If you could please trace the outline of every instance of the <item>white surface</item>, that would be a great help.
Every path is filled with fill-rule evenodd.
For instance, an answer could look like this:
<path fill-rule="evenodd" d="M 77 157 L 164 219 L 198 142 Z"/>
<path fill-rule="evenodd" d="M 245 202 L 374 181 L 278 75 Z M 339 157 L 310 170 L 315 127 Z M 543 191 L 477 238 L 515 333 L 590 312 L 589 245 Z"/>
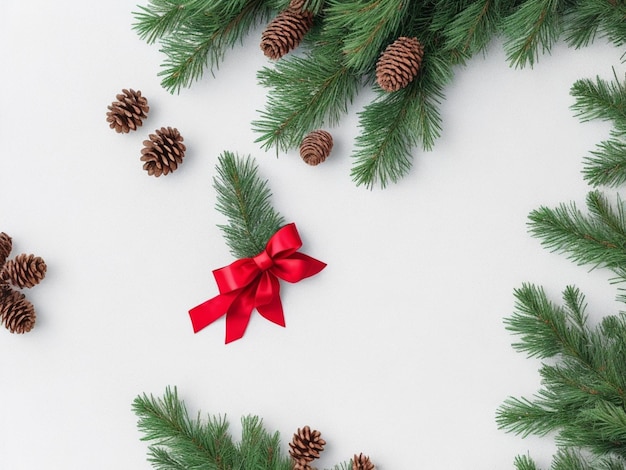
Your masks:
<path fill-rule="evenodd" d="M 0 469 L 147 469 L 146 452 L 130 408 L 133 397 L 144 392 L 161 395 L 167 385 L 176 385 L 192 412 L 227 413 L 238 436 L 241 415 L 260 414 L 269 429 L 281 431 L 285 447 L 295 429 L 307 424 L 322 431 L 329 444 L 318 467 L 329 467 L 361 451 L 370 455 L 379 470 L 511 468 L 514 456 L 528 451 L 545 467 L 553 450 L 549 440 L 523 439 L 497 431 L 493 413 L 507 396 L 529 395 L 538 388 L 537 362 L 514 352 L 501 320 L 512 313 L 513 289 L 528 281 L 544 286 L 556 301 L 565 285 L 575 283 L 586 293 L 594 318 L 618 311 L 608 273 L 574 266 L 562 256 L 546 252 L 526 232 L 526 216 L 531 209 L 573 200 L 583 204 L 588 188 L 580 174 L 583 156 L 608 134 L 608 123 L 579 123 L 570 109 L 569 89 L 576 79 L 599 75 L 610 80 L 613 65 L 623 77 L 620 52 L 602 43 L 578 52 L 559 45 L 532 70 L 510 70 L 499 45 L 458 72 L 443 104 L 444 132 L 433 153 L 416 152 L 414 170 L 401 182 L 383 191 L 355 188 L 349 176 L 357 110 L 369 99 L 364 92 L 334 133 L 336 144 L 331 160 L 314 169 L 303 164 L 295 151 L 278 156 L 260 151 L 250 124 L 265 103 L 265 90 L 255 84 L 255 72 L 267 63 L 257 47 L 259 30 L 227 56 L 219 71 L 174 97 L 161 88 L 156 74 L 162 59 L 157 46 L 146 46 L 130 29 L 135 1 L 92 2 L 89 6 L 74 0 L 17 2 L 9 0 L 0 19 L 2 78 L 0 124 L 0 229 L 14 237 L 14 252 L 42 255 L 50 268 L 44 282 L 26 293 L 38 312 L 37 328 L 22 337 L 0 329 Z M 244 339 L 225 347 L 223 320 L 193 336 L 186 310 L 217 294 L 210 270 L 233 261 L 216 225 L 224 221 L 214 209 L 215 196 L 211 183 L 217 156 L 224 149 L 254 155 L 274 194 L 273 204 L 288 220 L 296 222 L 304 241 L 303 251 L 329 264 L 320 275 L 282 290 L 288 328 L 282 329 L 254 315 Z M 158 179 L 147 176 L 138 160 L 143 138 L 155 129 L 167 125 L 179 127 L 189 151 L 177 173 Z M 105 122 L 106 107 L 125 86 L 143 90 L 152 108 L 143 128 L 131 135 L 116 135 Z"/>

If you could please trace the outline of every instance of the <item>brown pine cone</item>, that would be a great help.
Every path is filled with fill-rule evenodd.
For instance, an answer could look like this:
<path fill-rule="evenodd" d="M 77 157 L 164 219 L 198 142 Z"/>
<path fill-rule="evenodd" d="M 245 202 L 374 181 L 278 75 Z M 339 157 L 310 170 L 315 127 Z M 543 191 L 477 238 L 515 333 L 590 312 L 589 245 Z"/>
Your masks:
<path fill-rule="evenodd" d="M 260 46 L 266 56 L 272 60 L 276 60 L 298 46 L 306 33 L 310 30 L 313 24 L 313 16 L 311 12 L 305 12 L 289 8 L 277 15 L 268 25 L 262 34 Z"/>
<path fill-rule="evenodd" d="M 357 456 L 355 453 L 352 463 L 352 470 L 374 470 L 375 466 L 371 462 L 369 457 L 362 454 L 362 453 Z"/>
<path fill-rule="evenodd" d="M 296 464 L 301 465 L 304 470 L 305 465 L 318 458 L 326 443 L 321 437 L 321 433 L 316 430 L 311 430 L 309 426 L 305 426 L 304 428 L 298 429 L 289 445 L 290 448 L 289 453 Z"/>
<path fill-rule="evenodd" d="M 22 334 L 30 331 L 34 326 L 36 318 L 34 307 L 26 298 L 24 294 L 18 291 L 12 290 L 5 296 L 0 303 L 0 320 L 8 330 L 12 333 Z"/>
<path fill-rule="evenodd" d="M 308 134 L 303 140 L 300 146 L 300 157 L 308 164 L 314 166 L 325 161 L 330 154 L 333 147 L 333 140 L 332 136 L 329 132 L 322 130 L 315 130 Z"/>
<path fill-rule="evenodd" d="M 20 288 L 30 288 L 36 285 L 45 277 L 47 266 L 44 260 L 40 257 L 29 254 L 20 254 L 13 259 L 6 262 L 1 273 L 1 278 Z"/>
<path fill-rule="evenodd" d="M 3 232 L 0 232 L 0 269 L 4 265 L 12 249 L 12 240 L 10 236 Z"/>
<path fill-rule="evenodd" d="M 184 139 L 176 128 L 166 127 L 155 130 L 155 134 L 149 134 L 149 140 L 143 141 L 144 147 L 141 152 L 141 156 L 140 160 L 144 162 L 143 169 L 147 171 L 149 175 L 157 177 L 170 173 L 176 170 L 183 160 L 186 149 L 185 145 L 182 143 Z"/>
<path fill-rule="evenodd" d="M 424 52 L 423 47 L 416 38 L 400 37 L 395 41 L 389 45 L 381 55 L 377 63 L 376 70 L 376 78 L 377 82 L 382 89 L 389 92 L 396 91 L 407 86 L 418 74 L 421 64 Z"/>
<path fill-rule="evenodd" d="M 107 118 L 110 128 L 119 133 L 127 133 L 131 130 L 135 130 L 142 125 L 142 121 L 146 118 L 149 110 L 148 102 L 146 98 L 142 96 L 141 91 L 136 91 L 132 89 L 123 89 L 121 94 L 116 94 L 116 100 L 108 107 Z"/>

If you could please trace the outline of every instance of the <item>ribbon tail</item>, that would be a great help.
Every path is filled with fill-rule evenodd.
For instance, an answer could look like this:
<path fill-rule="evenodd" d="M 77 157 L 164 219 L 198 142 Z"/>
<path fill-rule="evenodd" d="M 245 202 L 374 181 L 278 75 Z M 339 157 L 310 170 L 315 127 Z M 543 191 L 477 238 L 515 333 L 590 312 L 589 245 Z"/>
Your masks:
<path fill-rule="evenodd" d="M 255 294 L 256 286 L 253 285 L 248 287 L 239 293 L 232 302 L 226 314 L 226 334 L 225 343 L 227 344 L 238 339 L 242 338 L 247 328 L 254 306 Z"/>
<path fill-rule="evenodd" d="M 261 315 L 268 320 L 280 326 L 285 327 L 284 313 L 280 296 L 280 284 L 277 278 L 273 276 L 268 276 L 268 280 L 270 285 L 270 295 L 266 297 L 262 304 L 257 304 L 256 308 Z"/>
<path fill-rule="evenodd" d="M 231 305 L 235 300 L 237 296 L 237 291 L 225 294 L 221 294 L 189 310 L 189 313 L 193 328 L 195 334 L 227 313 Z"/>

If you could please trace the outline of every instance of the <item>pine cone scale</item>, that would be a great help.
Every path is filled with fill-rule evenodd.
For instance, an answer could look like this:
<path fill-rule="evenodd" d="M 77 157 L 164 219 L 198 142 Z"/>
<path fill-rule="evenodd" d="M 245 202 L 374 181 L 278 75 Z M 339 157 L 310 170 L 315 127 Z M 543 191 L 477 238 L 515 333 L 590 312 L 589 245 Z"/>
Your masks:
<path fill-rule="evenodd" d="M 352 470 L 375 470 L 375 466 L 371 462 L 369 457 L 361 453 L 358 456 L 355 454 L 352 461 Z"/>
<path fill-rule="evenodd" d="M 3 232 L 0 232 L 0 268 L 2 268 L 11 252 L 12 248 L 12 240 L 10 236 Z"/>

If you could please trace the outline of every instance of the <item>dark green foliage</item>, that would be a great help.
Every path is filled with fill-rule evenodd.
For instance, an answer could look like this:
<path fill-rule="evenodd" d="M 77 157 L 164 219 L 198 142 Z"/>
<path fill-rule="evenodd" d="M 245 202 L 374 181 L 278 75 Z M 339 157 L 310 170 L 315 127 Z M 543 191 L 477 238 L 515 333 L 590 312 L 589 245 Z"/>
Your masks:
<path fill-rule="evenodd" d="M 138 418 L 138 428 L 143 434 L 142 440 L 150 443 L 148 449 L 148 460 L 156 470 L 293 470 L 293 461 L 289 456 L 283 455 L 279 432 L 270 433 L 266 430 L 261 419 L 256 416 L 246 416 L 241 419 L 242 428 L 240 441 L 235 443 L 229 431 L 229 424 L 225 417 L 208 415 L 204 420 L 199 413 L 195 419 L 190 417 L 184 402 L 178 396 L 177 389 L 167 387 L 162 398 L 144 394 L 135 398 L 131 408 Z M 331 470 L 352 470 L 352 460 L 334 465 Z"/>
<path fill-rule="evenodd" d="M 624 470 L 624 463 L 621 459 L 613 458 L 599 458 L 585 457 L 578 451 L 570 449 L 560 449 L 555 456 L 551 466 L 551 470 Z M 521 456 L 516 458 L 515 463 L 516 470 L 539 470 L 533 460 L 527 456 Z"/>
<path fill-rule="evenodd" d="M 522 67 L 526 65 L 533 66 L 541 54 L 549 51 L 554 44 L 559 38 L 562 31 L 562 20 L 566 3 L 561 0 L 526 0 L 513 13 L 505 18 L 503 22 L 503 28 L 506 39 L 505 48 L 509 62 L 516 67 Z"/>
<path fill-rule="evenodd" d="M 204 421 L 199 414 L 196 419 L 190 418 L 183 401 L 179 399 L 176 388 L 172 389 L 168 387 L 162 399 L 145 395 L 136 397 L 132 406 L 134 412 L 138 417 L 138 428 L 144 435 L 142 440 L 151 442 L 148 449 L 148 459 L 154 468 L 161 470 L 184 470 L 195 469 L 218 470 L 291 470 L 292 466 L 290 459 L 282 455 L 279 434 L 266 431 L 261 420 L 253 415 L 242 418 L 242 437 L 239 443 L 234 442 L 228 430 L 228 423 L 224 417 L 210 416 Z"/>
<path fill-rule="evenodd" d="M 338 123 L 341 115 L 346 112 L 349 104 L 357 93 L 360 83 L 359 78 L 337 59 L 338 44 L 330 42 L 311 51 L 303 56 L 292 56 L 279 60 L 274 68 L 264 67 L 258 74 L 259 83 L 269 89 L 266 110 L 260 113 L 260 119 L 252 123 L 253 127 L 260 135 L 256 142 L 262 142 L 264 148 L 275 147 L 282 150 L 298 147 L 305 135 L 312 130 L 325 124 L 333 125 Z"/>
<path fill-rule="evenodd" d="M 582 448 L 597 456 L 607 456 L 626 459 L 626 315 L 606 317 L 595 329 L 588 326 L 584 298 L 576 288 L 568 287 L 563 294 L 564 306 L 558 306 L 549 301 L 543 289 L 526 284 L 515 292 L 517 301 L 515 314 L 506 320 L 507 328 L 521 340 L 514 347 L 532 357 L 552 360 L 541 365 L 542 389 L 532 398 L 508 398 L 498 411 L 496 420 L 500 428 L 524 436 L 530 434 L 543 435 L 555 431 L 558 444 L 563 447 Z"/>
<path fill-rule="evenodd" d="M 587 121 L 595 119 L 610 121 L 613 126 L 610 139 L 600 143 L 586 160 L 586 164 L 583 172 L 586 179 L 594 186 L 603 185 L 616 186 L 626 182 L 626 79 L 622 82 L 615 74 L 614 81 L 608 82 L 597 77 L 595 81 L 587 79 L 577 81 L 572 88 L 571 94 L 577 99 L 573 107 L 581 121 Z"/>
<path fill-rule="evenodd" d="M 598 191 L 592 191 L 587 196 L 588 215 L 583 214 L 574 204 L 563 204 L 556 208 L 541 207 L 530 214 L 529 228 L 532 235 L 542 240 L 542 244 L 548 249 L 566 254 L 571 259 L 579 264 L 588 264 L 594 267 L 606 267 L 614 271 L 620 279 L 626 280 L 626 206 L 618 195 L 616 205 L 612 206 L 604 195 Z"/>
<path fill-rule="evenodd" d="M 315 13 L 315 25 L 298 51 L 277 61 L 274 67 L 264 67 L 258 74 L 259 83 L 268 89 L 267 105 L 253 125 L 263 147 L 284 151 L 298 147 L 303 137 L 314 129 L 337 125 L 363 86 L 372 86 L 377 92 L 373 101 L 360 114 L 360 131 L 353 154 L 352 178 L 357 184 L 372 187 L 398 181 L 411 169 L 414 148 L 430 149 L 440 134 L 442 125 L 437 108 L 443 97 L 444 86 L 452 79 L 452 66 L 461 64 L 478 52 L 484 53 L 493 38 L 503 35 L 509 64 L 516 67 L 531 66 L 561 38 L 574 47 L 586 46 L 597 37 L 605 38 L 622 47 L 626 37 L 626 7 L 622 1 L 606 0 L 308 0 L 304 7 Z M 135 30 L 149 42 L 159 41 L 165 54 L 163 86 L 175 92 L 201 77 L 205 68 L 215 69 L 227 49 L 243 39 L 251 28 L 268 22 L 269 18 L 288 6 L 288 0 L 152 0 L 136 14 Z M 383 96 L 374 82 L 375 64 L 386 46 L 401 36 L 416 37 L 424 47 L 425 55 L 422 69 L 409 88 L 394 93 L 400 96 Z M 618 150 L 615 145 L 606 144 L 604 149 L 616 158 Z M 609 165 L 624 166 L 613 158 Z M 617 182 L 621 178 L 613 176 L 610 181 Z"/>
<path fill-rule="evenodd" d="M 513 10 L 514 1 L 494 0 L 485 0 L 481 1 L 464 1 L 438 2 L 438 11 L 433 20 L 432 28 L 436 31 L 441 30 L 444 40 L 444 50 L 461 59 L 470 57 L 479 52 L 485 52 L 487 47 L 492 40 L 500 31 L 503 18 L 507 17 Z M 448 12 L 455 12 L 451 17 Z M 455 3 L 458 10 L 454 11 Z"/>
<path fill-rule="evenodd" d="M 399 30 L 405 17 L 410 10 L 409 6 L 411 2 L 407 0 L 399 1 L 338 0 L 329 0 L 325 15 L 325 36 L 336 35 L 340 38 L 341 50 L 340 55 L 344 58 L 343 63 L 359 75 L 371 72 L 381 50 L 394 38 L 394 34 Z"/>
<path fill-rule="evenodd" d="M 604 317 L 596 327 L 589 326 L 584 297 L 576 287 L 566 287 L 561 306 L 549 300 L 543 289 L 532 285 L 525 285 L 515 292 L 516 302 L 514 314 L 505 320 L 506 326 L 518 339 L 512 347 L 528 356 L 544 360 L 539 370 L 543 387 L 531 398 L 508 398 L 498 410 L 496 420 L 501 429 L 521 435 L 555 435 L 559 450 L 550 468 L 560 470 L 624 470 L 626 466 L 626 313 Z M 565 254 L 576 263 L 609 269 L 615 273 L 617 282 L 626 281 L 626 207 L 620 198 L 612 205 L 600 191 L 592 191 L 587 196 L 587 214 L 583 213 L 573 203 L 561 205 L 554 209 L 543 207 L 532 212 L 529 217 L 530 234 L 540 239 L 546 248 Z M 530 457 L 519 456 L 514 463 L 518 470 L 538 470 Z M 626 302 L 623 290 L 620 301 Z"/>
<path fill-rule="evenodd" d="M 618 47 L 624 46 L 626 39 L 626 3 L 620 0 L 579 0 L 574 2 L 575 8 L 567 17 L 568 25 L 565 38 L 568 43 L 575 47 L 586 46 L 596 39 L 603 38 L 608 40 Z"/>
<path fill-rule="evenodd" d="M 217 193 L 216 209 L 230 220 L 228 225 L 218 225 L 223 233 L 233 255 L 238 258 L 252 257 L 264 250 L 268 241 L 285 223 L 283 218 L 272 206 L 270 200 L 272 195 L 266 180 L 262 180 L 258 174 L 258 169 L 251 157 L 241 158 L 230 152 L 225 152 L 218 157 L 217 174 L 214 180 L 214 187 Z"/>
<path fill-rule="evenodd" d="M 161 85 L 171 92 L 179 92 L 182 87 L 187 87 L 202 77 L 205 69 L 214 70 L 219 64 L 227 50 L 242 40 L 252 27 L 256 26 L 262 20 L 269 17 L 272 11 L 263 0 L 151 0 L 148 6 L 142 7 L 135 15 L 136 22 L 134 26 L 140 37 L 151 43 L 160 41 L 162 51 L 166 57 L 159 75 L 164 77 Z"/>
<path fill-rule="evenodd" d="M 389 93 L 379 90 L 376 99 L 359 113 L 359 125 L 362 130 L 356 140 L 352 178 L 357 184 L 372 187 L 377 184 L 384 188 L 390 182 L 396 182 L 410 170 L 413 156 L 413 148 L 421 145 L 424 150 L 430 150 L 441 130 L 441 119 L 438 106 L 443 98 L 443 85 L 451 78 L 452 73 L 448 63 L 441 56 L 434 54 L 425 58 L 423 63 L 422 78 L 413 82 L 409 86 L 394 93 Z"/>

